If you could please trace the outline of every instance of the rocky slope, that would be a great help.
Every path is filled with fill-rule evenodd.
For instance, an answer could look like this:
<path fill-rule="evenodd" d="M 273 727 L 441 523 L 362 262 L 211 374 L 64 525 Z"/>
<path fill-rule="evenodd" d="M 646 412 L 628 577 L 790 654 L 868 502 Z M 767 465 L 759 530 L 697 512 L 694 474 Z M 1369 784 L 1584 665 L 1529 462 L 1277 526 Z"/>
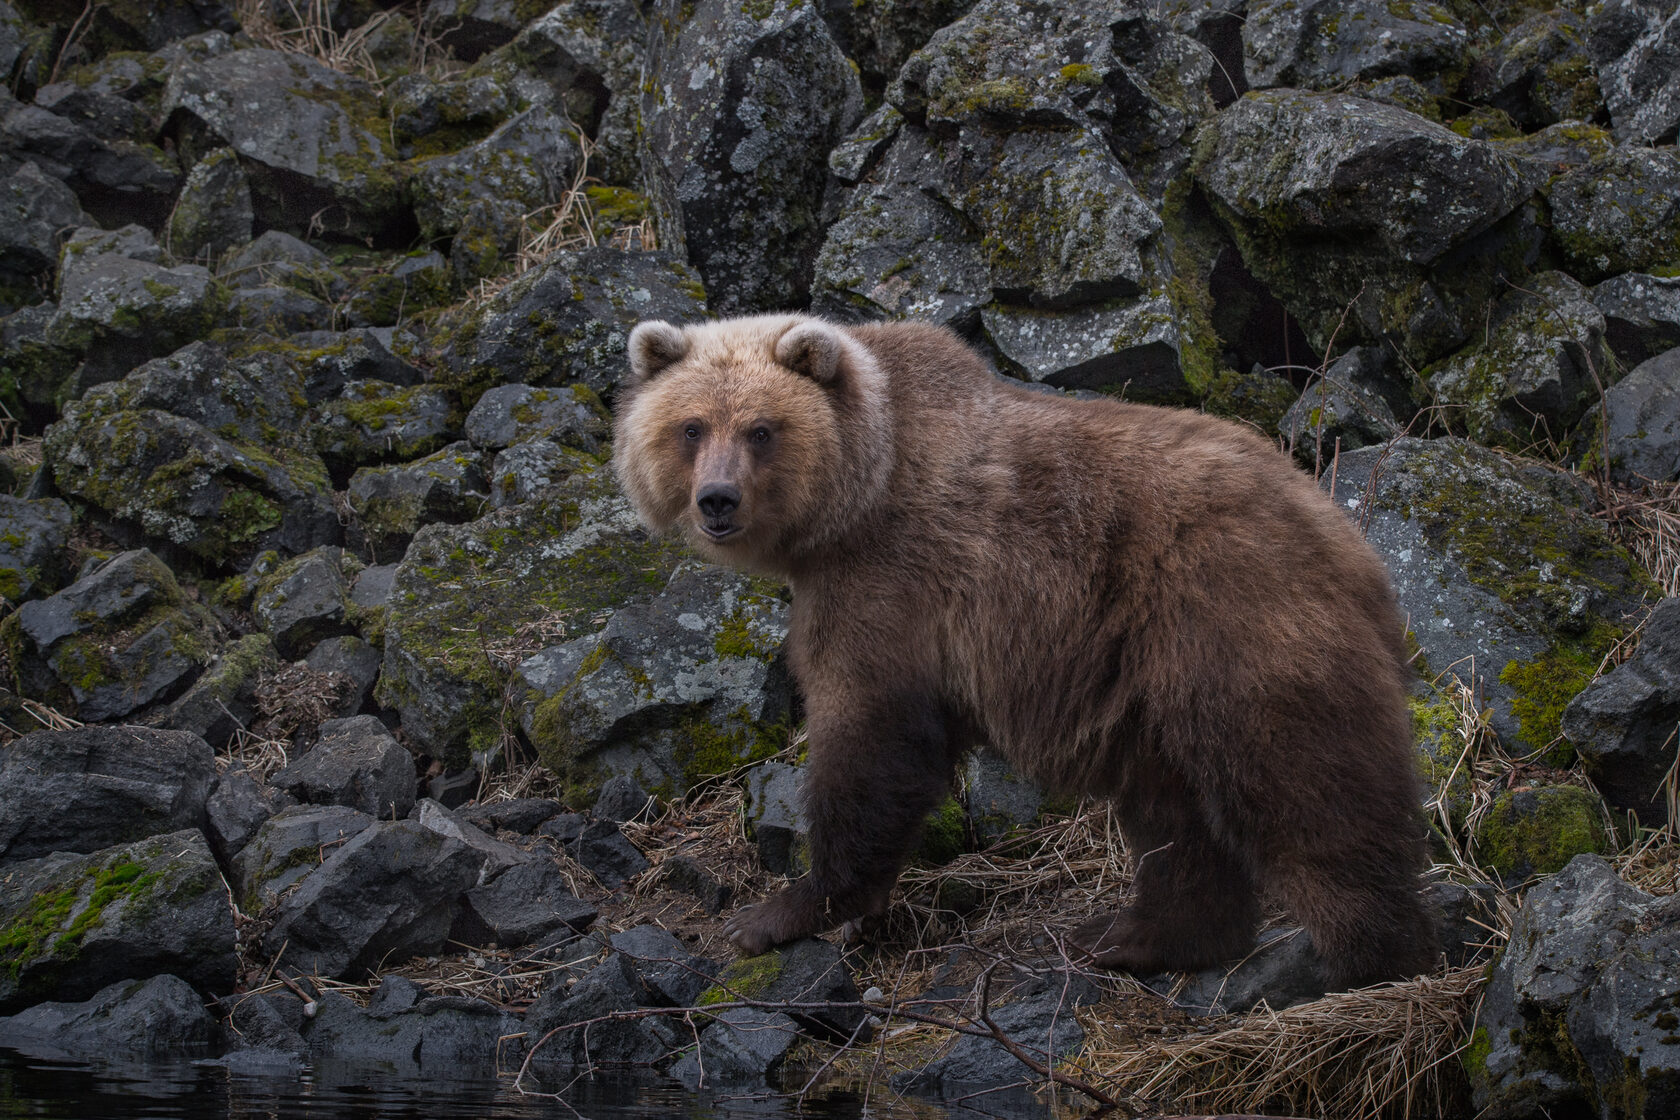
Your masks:
<path fill-rule="evenodd" d="M 1438 885 L 1455 961 L 1518 912 L 1451 1080 L 1491 1116 L 1680 1111 L 1680 991 L 1671 830 L 1680 644 L 1672 529 L 1680 458 L 1680 33 L 1667 0 L 1302 0 L 580 1 L 324 0 L 307 16 L 267 0 L 0 1 L 0 398 L 8 443 L 0 461 L 0 1044 L 31 1040 L 68 1052 L 224 1054 L 231 1063 L 351 1056 L 495 1064 L 497 1037 L 696 1000 L 726 955 L 707 916 L 800 865 L 798 704 L 784 667 L 785 589 L 707 566 L 640 529 L 604 466 L 626 335 L 635 322 L 802 307 L 847 322 L 909 317 L 950 324 L 1007 375 L 1046 387 L 1210 410 L 1257 426 L 1314 472 L 1389 562 L 1417 649 L 1419 756 L 1439 851 L 1461 883 Z M 621 1062 L 763 1083 L 803 1033 L 842 1039 L 857 1026 L 744 1005 L 687 1039 L 657 1014 L 615 1021 L 585 1054 L 560 1034 L 535 1063 Z M 930 826 L 921 862 L 933 868 L 1067 814 L 984 755 Z M 359 979 L 466 946 L 541 966 L 465 999 L 388 974 L 367 1006 L 315 990 L 309 977 Z M 1192 982 L 1179 1006 L 1226 1014 L 1315 996 L 1312 961 L 1276 938 L 1243 977 Z M 733 979 L 764 1005 L 816 983 L 842 1004 L 857 995 L 835 951 L 812 942 Z M 747 845 L 713 860 L 670 839 L 719 794 L 745 804 Z M 906 1085 L 956 1084 L 1007 1066 L 968 1038 Z M 1057 1019 L 1041 977 L 1015 985 L 1015 1030 Z M 983 901 L 971 885 L 931 894 L 952 929 Z M 1080 1045 L 1070 1022 L 1047 1050 Z"/>

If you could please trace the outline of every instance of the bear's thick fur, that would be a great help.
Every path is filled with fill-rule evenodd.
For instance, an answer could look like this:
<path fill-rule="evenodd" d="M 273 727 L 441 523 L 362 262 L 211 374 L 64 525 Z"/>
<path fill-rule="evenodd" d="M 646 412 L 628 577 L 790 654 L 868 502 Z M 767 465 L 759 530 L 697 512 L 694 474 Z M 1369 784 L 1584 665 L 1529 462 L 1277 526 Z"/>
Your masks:
<path fill-rule="evenodd" d="M 812 871 L 784 892 L 734 915 L 728 935 L 746 953 L 880 913 L 923 818 L 947 792 L 962 754 L 983 742 L 1052 790 L 1111 797 L 1138 865 L 1133 905 L 1083 925 L 1071 939 L 1100 965 L 1142 972 L 1199 968 L 1241 955 L 1252 944 L 1262 887 L 1276 894 L 1308 929 L 1334 983 L 1351 986 L 1425 971 L 1434 961 L 1433 927 L 1418 897 L 1424 833 L 1412 756 L 1403 629 L 1384 568 L 1346 516 L 1277 450 L 1238 425 L 1191 412 L 1039 394 L 998 378 L 949 331 L 917 323 L 843 327 L 787 314 L 686 326 L 643 322 L 630 337 L 631 377 L 619 396 L 616 471 L 644 521 L 656 531 L 678 530 L 712 560 L 786 578 L 794 591 L 789 656 L 805 699 L 810 745 L 806 792 Z"/>

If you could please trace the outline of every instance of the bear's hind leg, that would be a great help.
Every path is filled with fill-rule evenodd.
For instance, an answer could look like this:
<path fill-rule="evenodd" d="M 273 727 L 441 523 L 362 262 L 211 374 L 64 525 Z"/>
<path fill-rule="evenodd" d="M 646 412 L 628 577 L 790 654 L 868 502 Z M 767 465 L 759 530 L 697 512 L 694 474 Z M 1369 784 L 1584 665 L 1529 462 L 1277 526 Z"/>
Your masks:
<path fill-rule="evenodd" d="M 1164 768 L 1149 782 L 1149 788 L 1130 791 L 1120 799 L 1121 826 L 1137 861 L 1132 904 L 1119 911 L 1083 922 L 1070 936 L 1070 944 L 1086 953 L 1097 966 L 1143 974 L 1165 971 L 1193 971 L 1241 956 L 1251 947 L 1260 912 L 1253 876 L 1244 857 L 1210 831 L 1184 780 Z"/>
<path fill-rule="evenodd" d="M 1435 926 L 1418 892 L 1416 868 L 1419 861 L 1408 845 L 1352 841 L 1310 851 L 1298 850 L 1271 870 L 1268 879 L 1310 934 L 1332 990 L 1343 990 L 1428 972 L 1434 965 L 1437 952 Z"/>

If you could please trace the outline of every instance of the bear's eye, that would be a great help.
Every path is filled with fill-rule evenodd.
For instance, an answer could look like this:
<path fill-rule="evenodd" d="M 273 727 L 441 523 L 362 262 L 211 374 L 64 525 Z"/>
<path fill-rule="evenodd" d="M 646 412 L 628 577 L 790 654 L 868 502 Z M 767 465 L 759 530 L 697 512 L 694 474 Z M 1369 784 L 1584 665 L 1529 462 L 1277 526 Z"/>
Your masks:
<path fill-rule="evenodd" d="M 699 439 L 701 435 L 699 426 L 691 423 L 685 426 L 683 432 L 686 440 L 695 441 Z"/>
<path fill-rule="evenodd" d="M 771 434 L 768 428 L 764 426 L 758 426 L 751 430 L 749 434 L 749 439 L 751 443 L 759 445 L 767 443 L 771 439 Z"/>

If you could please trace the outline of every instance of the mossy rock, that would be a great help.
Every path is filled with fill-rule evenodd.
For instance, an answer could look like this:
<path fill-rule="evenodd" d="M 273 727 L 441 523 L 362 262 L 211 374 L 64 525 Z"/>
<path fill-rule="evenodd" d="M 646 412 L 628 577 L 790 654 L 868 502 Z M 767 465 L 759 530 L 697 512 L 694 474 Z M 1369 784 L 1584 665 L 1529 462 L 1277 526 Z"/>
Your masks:
<path fill-rule="evenodd" d="M 1519 882 L 1530 877 L 1558 872 L 1574 857 L 1583 853 L 1604 854 L 1615 847 L 1604 825 L 1605 810 L 1601 799 L 1582 787 L 1565 785 L 1509 790 L 1500 795 L 1474 829 L 1474 853 L 1479 862 L 1501 874 L 1508 882 Z"/>

